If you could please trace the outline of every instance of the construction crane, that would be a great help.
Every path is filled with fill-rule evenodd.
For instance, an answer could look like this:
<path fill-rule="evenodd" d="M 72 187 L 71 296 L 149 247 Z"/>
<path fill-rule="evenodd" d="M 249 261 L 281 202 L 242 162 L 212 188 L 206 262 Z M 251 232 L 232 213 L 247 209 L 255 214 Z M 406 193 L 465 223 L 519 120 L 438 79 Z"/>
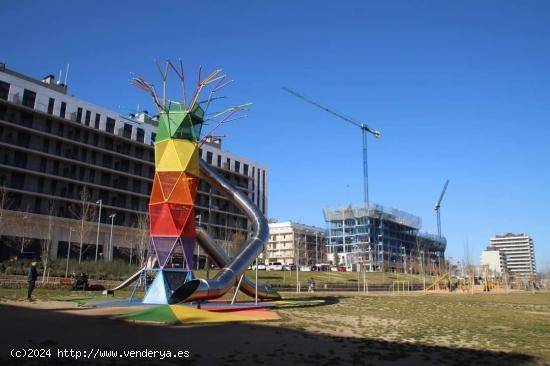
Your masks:
<path fill-rule="evenodd" d="M 301 94 L 286 87 L 282 87 L 283 90 L 309 103 L 314 105 L 323 110 L 338 117 L 343 120 L 354 125 L 355 126 L 360 128 L 362 132 L 363 154 L 363 167 L 364 189 L 364 201 L 369 208 L 368 172 L 367 155 L 367 134 L 369 133 L 377 138 L 380 136 L 380 132 L 370 128 L 364 123 L 351 118 L 322 105 L 315 101 Z"/>
<path fill-rule="evenodd" d="M 449 181 L 450 180 L 446 180 L 438 201 L 436 202 L 434 210 L 436 211 L 437 221 L 437 228 L 438 236 L 440 237 L 442 236 L 441 229 L 441 222 L 440 213 L 441 203 L 445 194 Z"/>

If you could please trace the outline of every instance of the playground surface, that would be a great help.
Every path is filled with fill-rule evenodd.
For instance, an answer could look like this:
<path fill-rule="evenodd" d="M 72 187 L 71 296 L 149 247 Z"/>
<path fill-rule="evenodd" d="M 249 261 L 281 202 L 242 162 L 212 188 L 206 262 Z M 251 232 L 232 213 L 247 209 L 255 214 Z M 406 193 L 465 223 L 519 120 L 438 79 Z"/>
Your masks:
<path fill-rule="evenodd" d="M 323 300 L 316 306 L 296 306 L 271 309 L 279 319 L 196 322 L 158 323 L 113 319 L 111 307 L 84 308 L 76 301 L 55 301 L 62 293 L 37 292 L 37 303 L 18 301 L 18 295 L 12 291 L 0 290 L 0 320 L 4 330 L 0 335 L 1 352 L 0 357 L 1 364 L 73 364 L 74 360 L 52 358 L 48 360 L 8 358 L 10 349 L 16 347 L 88 349 L 131 350 L 154 350 L 189 351 L 189 357 L 184 360 L 151 358 L 138 361 L 144 364 L 235 365 L 259 364 L 264 365 L 357 365 L 409 365 L 413 364 L 436 365 L 550 365 L 550 351 L 547 346 L 550 335 L 550 293 L 466 294 L 387 296 L 359 296 L 352 293 L 318 297 L 314 294 L 284 294 L 287 300 Z M 200 317 L 204 309 L 189 308 L 188 319 Z M 137 360 L 126 357 L 117 359 L 115 364 L 135 364 Z M 122 313 L 134 313 L 152 308 L 126 307 Z M 112 363 L 113 360 L 95 358 L 94 362 Z"/>

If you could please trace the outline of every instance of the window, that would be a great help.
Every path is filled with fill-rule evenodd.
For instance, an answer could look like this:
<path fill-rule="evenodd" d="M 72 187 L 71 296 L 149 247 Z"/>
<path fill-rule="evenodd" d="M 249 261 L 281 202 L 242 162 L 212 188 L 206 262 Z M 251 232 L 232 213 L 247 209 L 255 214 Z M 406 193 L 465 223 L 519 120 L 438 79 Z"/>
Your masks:
<path fill-rule="evenodd" d="M 40 169 L 41 172 L 45 173 L 47 169 L 47 159 L 45 158 L 41 158 L 41 162 Z"/>
<path fill-rule="evenodd" d="M 51 133 L 52 129 L 52 120 L 48 120 L 50 119 L 46 120 L 46 131 L 47 133 Z"/>
<path fill-rule="evenodd" d="M 61 122 L 58 126 L 58 130 L 57 134 L 62 137 L 63 137 L 64 131 L 64 126 Z"/>
<path fill-rule="evenodd" d="M 141 176 L 142 172 L 142 165 L 137 163 L 134 163 L 134 168 L 133 172 L 135 176 L 136 175 Z"/>
<path fill-rule="evenodd" d="M 130 139 L 131 138 L 132 130 L 132 125 L 125 123 L 123 129 L 123 137 L 126 138 Z M 114 125 L 113 126 L 113 132 L 114 130 Z M 108 125 L 109 123 L 109 118 L 108 120 Z M 114 123 L 114 119 L 113 122 Z M 108 132 L 110 132 L 109 130 Z"/>
<path fill-rule="evenodd" d="M 136 147 L 135 150 L 135 156 L 140 159 L 144 158 L 143 157 L 143 155 L 144 149 L 142 147 Z"/>
<path fill-rule="evenodd" d="M 78 122 L 82 122 L 82 117 L 83 109 L 79 107 L 77 109 L 76 121 Z"/>
<path fill-rule="evenodd" d="M 109 117 L 107 117 L 106 124 L 106 132 L 113 133 L 114 133 L 115 124 L 115 120 Z"/>
<path fill-rule="evenodd" d="M 248 164 L 244 164 L 243 167 L 243 174 L 248 176 L 249 170 L 249 166 Z"/>
<path fill-rule="evenodd" d="M 34 108 L 36 97 L 36 93 L 32 91 L 25 89 L 24 88 L 23 99 L 22 104 L 30 108 Z"/>
<path fill-rule="evenodd" d="M 49 98 L 47 113 L 49 114 L 53 114 L 54 107 L 55 103 L 55 99 L 53 98 Z"/>
<path fill-rule="evenodd" d="M 235 161 L 234 168 L 235 166 L 235 172 L 240 173 L 240 163 L 239 161 Z"/>
<path fill-rule="evenodd" d="M 132 190 L 135 192 L 140 193 L 141 191 L 141 181 L 140 181 L 136 179 L 134 180 L 133 181 L 133 185 Z"/>
<path fill-rule="evenodd" d="M 221 155 L 218 155 L 217 158 L 217 166 L 220 167 L 221 167 L 222 163 L 221 164 L 222 159 Z"/>
<path fill-rule="evenodd" d="M 89 171 L 89 182 L 94 183 L 95 181 L 95 169 L 94 171 L 93 169 Z"/>
<path fill-rule="evenodd" d="M 66 110 L 66 104 L 65 102 L 61 102 L 60 112 L 60 116 L 61 118 L 65 118 Z"/>
<path fill-rule="evenodd" d="M 95 118 L 95 128 L 99 130 L 100 124 L 101 115 L 98 113 L 96 113 Z"/>
<path fill-rule="evenodd" d="M 14 153 L 14 166 L 21 168 L 26 168 L 27 166 L 27 155 L 26 153 L 17 151 L 17 152 Z"/>
<path fill-rule="evenodd" d="M 44 139 L 43 141 L 42 150 L 43 152 L 48 153 L 49 151 L 49 139 Z"/>
<path fill-rule="evenodd" d="M 17 138 L 17 145 L 23 147 L 28 148 L 30 143 L 30 134 L 22 132 L 19 132 Z"/>
<path fill-rule="evenodd" d="M 206 161 L 208 164 L 212 164 L 213 153 L 209 151 L 207 151 L 206 157 L 207 157 Z"/>
<path fill-rule="evenodd" d="M 33 114 L 24 112 L 21 112 L 20 117 L 21 122 L 23 126 L 27 127 L 32 128 L 33 120 Z"/>
<path fill-rule="evenodd" d="M 0 81 L 0 99 L 7 100 L 8 100 L 9 91 L 10 87 L 10 84 L 2 81 Z"/>
<path fill-rule="evenodd" d="M 143 143 L 144 141 L 144 130 L 141 128 L 137 128 L 137 135 L 136 140 L 139 142 Z"/>
<path fill-rule="evenodd" d="M 156 139 L 156 133 L 151 133 L 151 143 L 154 143 Z"/>
<path fill-rule="evenodd" d="M 85 125 L 88 126 L 90 125 L 91 112 L 88 110 L 86 110 L 85 117 Z"/>

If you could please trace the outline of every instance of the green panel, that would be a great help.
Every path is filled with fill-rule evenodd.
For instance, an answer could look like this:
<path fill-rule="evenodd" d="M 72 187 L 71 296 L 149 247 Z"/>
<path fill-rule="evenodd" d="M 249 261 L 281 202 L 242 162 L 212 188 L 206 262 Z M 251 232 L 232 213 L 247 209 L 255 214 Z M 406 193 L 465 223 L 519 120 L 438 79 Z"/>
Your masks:
<path fill-rule="evenodd" d="M 134 321 L 153 322 L 169 324 L 179 324 L 180 322 L 176 317 L 168 305 L 162 305 L 135 312 L 121 315 L 116 318 Z"/>

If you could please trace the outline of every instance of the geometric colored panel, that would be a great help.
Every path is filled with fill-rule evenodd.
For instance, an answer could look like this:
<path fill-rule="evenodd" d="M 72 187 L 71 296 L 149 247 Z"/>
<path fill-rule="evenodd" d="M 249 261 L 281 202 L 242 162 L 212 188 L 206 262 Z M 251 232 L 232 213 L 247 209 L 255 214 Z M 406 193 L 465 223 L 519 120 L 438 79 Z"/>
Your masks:
<path fill-rule="evenodd" d="M 179 179 L 168 196 L 165 196 L 166 200 L 171 203 L 177 204 L 194 205 L 197 190 L 199 179 L 192 176 L 184 173 Z M 193 177 L 191 178 L 185 178 L 184 176 Z"/>
<path fill-rule="evenodd" d="M 150 235 L 155 236 L 179 236 L 180 230 L 176 229 L 172 216 L 169 205 L 165 203 L 158 204 L 149 204 L 150 226 Z"/>
<path fill-rule="evenodd" d="M 193 267 L 193 255 L 195 248 L 196 242 L 194 237 L 181 237 L 180 239 L 183 249 L 185 260 L 187 264 L 187 269 L 192 269 Z"/>
<path fill-rule="evenodd" d="M 173 204 L 169 203 L 168 205 L 170 209 L 170 211 L 174 225 L 178 233 L 178 236 L 181 236 L 184 229 L 187 226 L 188 222 L 194 223 L 193 206 L 189 205 Z"/>
<path fill-rule="evenodd" d="M 173 251 L 176 244 L 179 244 L 179 240 L 175 238 L 171 237 L 151 237 L 152 244 L 155 249 L 159 266 L 161 269 L 165 267 L 170 256 Z"/>
<path fill-rule="evenodd" d="M 157 177 L 157 174 L 155 174 L 155 177 L 153 181 L 152 189 L 149 203 L 152 204 L 160 203 L 165 202 L 165 199 L 162 191 L 162 187 L 160 183 L 160 181 Z"/>
<path fill-rule="evenodd" d="M 155 167 L 157 172 L 170 171 L 183 171 L 191 174 L 195 176 L 199 176 L 199 167 L 198 144 L 195 142 L 184 140 L 178 140 L 171 139 L 156 143 L 155 144 Z"/>
<path fill-rule="evenodd" d="M 192 271 L 175 271 L 165 270 L 164 273 L 165 279 L 168 286 L 170 292 L 172 292 L 191 279 L 193 279 Z"/>
<path fill-rule="evenodd" d="M 163 271 L 158 271 L 155 278 L 153 282 L 149 287 L 147 292 L 142 302 L 146 304 L 168 304 L 168 295 L 167 288 L 164 277 Z"/>
<path fill-rule="evenodd" d="M 172 191 L 178 182 L 183 172 L 170 172 L 162 171 L 160 172 L 156 172 L 155 176 L 155 180 L 159 180 L 160 184 L 165 201 L 170 195 Z"/>
<path fill-rule="evenodd" d="M 182 105 L 176 104 L 171 104 L 168 109 L 162 112 L 159 117 L 159 125 L 157 130 L 156 141 L 160 142 L 171 138 L 176 139 L 183 139 L 195 141 L 199 141 L 203 121 L 204 111 L 196 104 L 191 114 L 184 110 Z"/>
<path fill-rule="evenodd" d="M 196 231 L 195 220 L 193 219 L 188 219 L 187 221 L 180 232 L 180 236 L 192 238 L 196 238 Z M 195 216 L 193 212 L 190 216 L 190 218 L 194 218 Z"/>

